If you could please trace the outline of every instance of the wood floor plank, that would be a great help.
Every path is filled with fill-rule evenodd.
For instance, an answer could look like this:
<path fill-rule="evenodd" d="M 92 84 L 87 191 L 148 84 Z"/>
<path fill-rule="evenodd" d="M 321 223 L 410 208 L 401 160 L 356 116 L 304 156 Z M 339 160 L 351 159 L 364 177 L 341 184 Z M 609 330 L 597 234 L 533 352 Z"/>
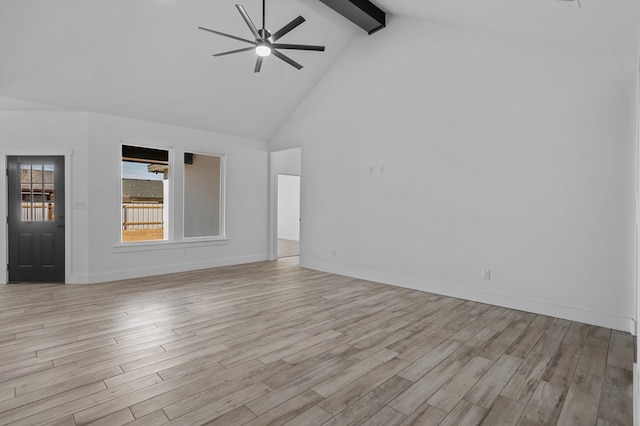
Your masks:
<path fill-rule="evenodd" d="M 421 405 L 425 402 L 446 383 L 465 365 L 474 357 L 474 348 L 463 345 L 450 356 L 413 384 L 404 392 L 398 395 L 390 404 L 391 407 L 407 415 L 409 415 Z"/>
<path fill-rule="evenodd" d="M 316 345 L 325 341 L 330 340 L 342 335 L 342 333 L 333 330 L 329 330 L 308 338 L 283 347 L 258 358 L 262 362 L 265 364 L 269 364 L 297 353 L 303 350 Z"/>
<path fill-rule="evenodd" d="M 324 425 L 331 418 L 331 414 L 328 413 L 316 405 L 287 422 L 284 426 L 315 426 Z"/>
<path fill-rule="evenodd" d="M 135 420 L 132 414 L 128 408 L 126 408 L 108 415 L 101 418 L 95 421 L 91 422 L 91 426 L 119 426 L 127 424 Z"/>
<path fill-rule="evenodd" d="M 306 374 L 290 382 L 247 404 L 248 408 L 257 415 L 261 415 L 284 402 L 323 381 L 337 373 L 354 364 L 352 361 L 348 361 L 341 359 L 334 359 L 320 365 Z"/>
<path fill-rule="evenodd" d="M 411 381 L 415 382 L 448 357 L 463 345 L 461 342 L 454 340 L 447 340 L 414 362 L 400 373 L 399 376 Z"/>
<path fill-rule="evenodd" d="M 360 362 L 312 387 L 313 391 L 325 397 L 328 397 L 368 373 L 373 369 L 396 357 L 397 353 L 384 349 Z"/>
<path fill-rule="evenodd" d="M 465 426 L 478 425 L 484 418 L 487 410 L 471 403 L 465 400 L 461 400 L 448 415 L 444 418 L 440 424 L 442 426 Z"/>
<path fill-rule="evenodd" d="M 556 326 L 551 326 L 543 331 L 537 338 L 535 343 L 530 350 L 526 351 L 528 355 L 503 390 L 502 395 L 515 400 L 527 403 L 538 386 L 549 366 L 568 329 L 568 324 L 561 322 Z M 550 318 L 545 324 L 553 323 Z M 513 351 L 519 353 L 523 351 Z M 538 318 L 547 318 L 538 316 Z"/>
<path fill-rule="evenodd" d="M 490 408 L 493 404 L 505 385 L 506 385 L 522 362 L 522 359 L 504 354 L 495 362 L 487 372 L 470 390 L 465 397 L 467 401 L 485 408 Z"/>
<path fill-rule="evenodd" d="M 34 363 L 31 365 L 16 369 L 0 374 L 0 383 L 6 383 L 12 386 L 11 383 L 18 381 L 26 376 L 31 375 L 52 369 L 54 367 L 53 362 L 49 361 Z"/>
<path fill-rule="evenodd" d="M 390 349 L 399 352 L 398 358 L 404 359 L 409 362 L 414 362 L 450 338 L 451 333 L 442 328 L 438 328 L 434 330 L 429 329 L 421 331 L 417 333 L 419 338 L 410 341 L 411 345 L 398 347 L 395 345 L 390 346 Z"/>
<path fill-rule="evenodd" d="M 424 403 L 402 422 L 400 426 L 437 426 L 448 414 L 448 413 L 430 405 L 428 403 Z"/>
<path fill-rule="evenodd" d="M 629 424 L 632 413 L 632 389 L 633 337 L 629 334 L 566 320 L 305 269 L 298 266 L 297 257 L 85 286 L 45 285 L 0 285 L 0 424 L 74 426 L 86 424 L 177 425 L 352 425 L 511 424 Z"/>
<path fill-rule="evenodd" d="M 118 376 L 105 380 L 105 384 L 109 387 L 115 387 L 142 377 L 152 374 L 157 374 L 163 371 L 182 364 L 202 357 L 220 353 L 228 348 L 224 344 L 219 344 L 190 353 L 182 354 L 173 356 L 166 353 L 162 353 L 157 356 L 153 356 L 146 358 L 148 364 L 141 364 L 141 360 L 137 360 L 120 366 L 126 372 Z M 132 369 L 131 365 L 135 363 L 136 368 Z"/>
<path fill-rule="evenodd" d="M 517 425 L 522 413 L 525 408 L 525 404 L 521 402 L 512 400 L 503 396 L 499 395 L 489 411 L 482 421 L 481 426 L 504 426 Z M 555 424 L 544 422 L 544 419 L 540 419 L 538 425 Z"/>
<path fill-rule="evenodd" d="M 514 311 L 513 320 L 498 334 L 494 335 L 483 347 L 479 355 L 488 359 L 496 360 L 506 352 L 523 333 L 535 316 L 535 315 L 524 312 Z"/>
<path fill-rule="evenodd" d="M 79 369 L 77 365 L 68 365 L 60 367 L 54 367 L 52 363 L 48 362 L 42 364 L 36 364 L 37 368 L 32 372 L 28 369 L 20 369 L 16 371 L 14 375 L 8 376 L 5 379 L 0 385 L 0 389 L 11 388 L 16 388 L 16 394 L 20 394 L 24 393 L 24 388 L 30 389 L 39 386 L 46 386 L 46 384 L 61 378 L 67 377 Z"/>
<path fill-rule="evenodd" d="M 399 425 L 405 420 L 407 416 L 387 406 L 385 406 L 375 414 L 371 417 L 364 421 L 361 425 L 364 426 L 388 426 Z"/>
<path fill-rule="evenodd" d="M 99 370 L 88 370 L 82 369 L 68 375 L 64 382 L 51 385 L 51 382 L 39 382 L 29 383 L 20 388 L 16 388 L 16 394 L 15 398 L 11 400 L 7 400 L 0 404 L 0 412 L 27 404 L 72 390 L 83 386 L 102 381 L 106 379 L 122 373 L 120 367 L 110 367 L 110 368 Z"/>
<path fill-rule="evenodd" d="M 250 401 L 268 392 L 270 388 L 260 383 L 256 383 L 219 399 L 208 402 L 204 405 L 198 405 L 198 408 L 193 409 L 190 405 L 188 410 L 183 404 L 176 406 L 176 404 L 168 406 L 163 410 L 172 421 L 167 424 L 172 425 L 188 426 L 191 425 L 200 425 L 213 420 L 230 411 L 245 404 Z"/>
<path fill-rule="evenodd" d="M 444 385 L 432 396 L 427 401 L 429 404 L 441 409 L 444 411 L 449 412 L 454 408 L 463 397 L 493 365 L 493 361 L 480 357 L 474 357 Z"/>
<path fill-rule="evenodd" d="M 598 422 L 606 424 L 627 425 L 631 425 L 633 421 L 632 410 L 633 412 L 633 393 L 632 389 L 633 383 L 633 374 L 630 370 L 612 365 L 607 365 L 605 370 L 604 383 L 598 417 Z M 619 359 L 614 361 L 618 363 Z"/>
<path fill-rule="evenodd" d="M 609 365 L 625 369 L 629 369 L 629 366 L 633 364 L 634 360 L 634 339 L 630 334 L 617 331 L 612 331 L 607 361 Z"/>
<path fill-rule="evenodd" d="M 319 406 L 329 413 L 336 414 L 346 408 L 352 403 L 373 390 L 391 378 L 406 367 L 406 361 L 394 358 L 377 367 L 359 379 L 323 400 Z"/>
<path fill-rule="evenodd" d="M 114 401 L 119 401 L 130 398 L 139 397 L 150 387 L 161 382 L 161 380 L 157 375 L 153 374 L 111 389 L 107 389 L 97 392 L 92 395 L 83 397 L 70 404 L 64 404 L 54 408 L 44 413 L 50 416 L 65 414 L 70 410 L 75 411 L 74 418 L 77 424 L 82 424 L 97 420 L 102 417 L 112 414 L 124 408 L 117 405 L 112 409 Z"/>
<path fill-rule="evenodd" d="M 254 426 L 281 425 L 303 413 L 323 400 L 323 397 L 311 390 L 307 390 L 263 414 L 260 416 L 246 423 L 246 426 Z"/>
<path fill-rule="evenodd" d="M 98 382 L 87 385 L 77 387 L 69 391 L 60 393 L 50 397 L 25 404 L 2 412 L 0 419 L 0 425 L 5 425 L 11 423 L 29 425 L 37 424 L 59 419 L 76 413 L 75 404 L 76 401 L 104 390 L 105 386 L 102 382 Z M 74 408 L 70 407 L 69 402 L 73 403 Z"/>
<path fill-rule="evenodd" d="M 219 426 L 240 425 L 244 425 L 257 417 L 247 408 L 244 405 L 239 407 L 235 408 L 220 416 L 212 420 L 205 423 L 206 426 Z"/>
<path fill-rule="evenodd" d="M 569 328 L 558 350 L 552 359 L 551 363 L 543 376 L 543 380 L 552 384 L 568 389 L 579 360 L 583 345 L 590 327 L 585 324 L 581 324 L 573 323 Z"/>
<path fill-rule="evenodd" d="M 260 380 L 264 377 L 271 374 L 282 374 L 286 368 L 285 364 L 272 365 L 267 367 L 260 363 L 255 361 L 237 367 L 233 369 L 226 369 L 219 365 L 212 365 L 192 374 L 176 377 L 170 380 L 166 380 L 153 389 L 147 391 L 144 400 L 135 402 L 129 400 L 130 408 L 137 418 L 168 406 L 177 404 L 189 398 L 193 399 L 204 393 L 206 395 L 224 394 L 224 392 L 233 392 L 233 389 L 240 389 Z"/>
<path fill-rule="evenodd" d="M 567 424 L 591 424 L 597 421 L 601 395 L 604 382 L 604 376 L 611 334 L 611 330 L 592 326 L 582 351 L 577 367 L 558 421 Z"/>
<path fill-rule="evenodd" d="M 162 410 L 158 410 L 147 415 L 136 419 L 128 423 L 128 426 L 160 426 L 165 424 L 169 422 L 169 420 L 166 416 Z"/>
<path fill-rule="evenodd" d="M 75 419 L 74 421 L 73 415 L 69 415 L 69 416 L 49 422 L 43 425 L 44 426 L 76 426 Z"/>
<path fill-rule="evenodd" d="M 14 387 L 7 387 L 9 388 L 0 391 L 0 403 L 4 401 L 9 400 L 16 397 L 16 391 Z"/>
<path fill-rule="evenodd" d="M 395 396 L 408 388 L 412 384 L 408 380 L 395 376 L 350 405 L 325 423 L 326 426 L 339 426 L 347 424 L 357 424 L 362 422 L 372 416 L 388 404 Z"/>
<path fill-rule="evenodd" d="M 518 424 L 521 425 L 551 424 L 555 424 L 560 414 L 561 409 L 566 396 L 567 389 L 544 381 L 541 381 L 539 385 L 526 407 Z"/>
<path fill-rule="evenodd" d="M 531 322 L 512 344 L 507 349 L 506 354 L 524 359 L 528 355 L 530 350 L 535 346 L 545 330 L 545 328 L 539 326 L 539 322 Z"/>

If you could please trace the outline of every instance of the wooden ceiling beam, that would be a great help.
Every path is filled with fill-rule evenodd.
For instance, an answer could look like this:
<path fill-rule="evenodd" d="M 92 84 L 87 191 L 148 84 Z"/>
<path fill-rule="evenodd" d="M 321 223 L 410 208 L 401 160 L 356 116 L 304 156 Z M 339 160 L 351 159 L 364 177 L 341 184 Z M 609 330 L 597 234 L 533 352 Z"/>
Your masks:
<path fill-rule="evenodd" d="M 319 0 L 328 6 L 365 30 L 370 35 L 385 27 L 386 23 L 386 13 L 380 9 L 368 0 Z"/>

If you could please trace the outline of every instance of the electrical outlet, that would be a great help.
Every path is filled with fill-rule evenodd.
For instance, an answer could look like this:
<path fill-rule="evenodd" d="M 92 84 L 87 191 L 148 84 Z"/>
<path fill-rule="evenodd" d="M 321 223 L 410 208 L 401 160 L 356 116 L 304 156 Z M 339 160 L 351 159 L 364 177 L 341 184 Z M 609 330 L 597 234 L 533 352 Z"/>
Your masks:
<path fill-rule="evenodd" d="M 368 174 L 371 175 L 374 173 L 374 168 L 373 166 L 369 166 L 368 169 Z"/>
<path fill-rule="evenodd" d="M 491 278 L 491 270 L 489 269 L 483 269 L 482 272 L 482 279 L 485 280 L 490 280 Z"/>

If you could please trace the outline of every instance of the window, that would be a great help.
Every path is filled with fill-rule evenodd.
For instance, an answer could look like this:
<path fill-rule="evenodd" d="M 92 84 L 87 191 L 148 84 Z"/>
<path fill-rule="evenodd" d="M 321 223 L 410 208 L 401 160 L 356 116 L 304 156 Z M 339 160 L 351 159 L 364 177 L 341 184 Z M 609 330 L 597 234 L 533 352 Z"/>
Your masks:
<path fill-rule="evenodd" d="M 124 145 L 122 145 L 122 195 L 121 199 L 122 207 L 122 242 L 134 242 L 160 240 L 168 240 L 168 213 L 169 152 L 164 150 Z"/>
<path fill-rule="evenodd" d="M 224 237 L 223 181 L 223 156 L 188 153 L 185 153 L 184 160 L 184 238 L 205 237 Z"/>
<path fill-rule="evenodd" d="M 54 220 L 55 197 L 54 178 L 54 165 L 50 164 L 23 164 L 20 165 L 21 207 L 21 221 L 26 222 L 35 222 L 50 221 Z"/>

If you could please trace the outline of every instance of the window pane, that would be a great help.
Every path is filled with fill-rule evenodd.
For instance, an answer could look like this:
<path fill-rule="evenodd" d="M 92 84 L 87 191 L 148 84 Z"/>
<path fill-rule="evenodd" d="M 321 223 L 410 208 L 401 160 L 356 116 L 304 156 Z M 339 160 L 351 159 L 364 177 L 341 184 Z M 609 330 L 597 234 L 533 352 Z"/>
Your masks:
<path fill-rule="evenodd" d="M 121 202 L 122 228 L 121 241 L 126 242 L 161 240 L 166 239 L 167 211 L 166 207 L 167 199 L 169 167 L 168 162 L 168 151 L 155 149 L 129 146 L 123 146 L 122 159 L 122 198 Z"/>
<path fill-rule="evenodd" d="M 54 179 L 54 165 L 30 164 L 20 164 L 22 201 L 21 216 L 21 221 L 50 221 L 54 219 L 55 212 L 53 203 L 55 186 Z"/>
<path fill-rule="evenodd" d="M 222 231 L 221 179 L 221 157 L 207 155 L 186 153 L 185 157 L 184 172 L 185 187 L 184 226 L 184 237 L 194 237 L 219 236 L 223 235 Z"/>

